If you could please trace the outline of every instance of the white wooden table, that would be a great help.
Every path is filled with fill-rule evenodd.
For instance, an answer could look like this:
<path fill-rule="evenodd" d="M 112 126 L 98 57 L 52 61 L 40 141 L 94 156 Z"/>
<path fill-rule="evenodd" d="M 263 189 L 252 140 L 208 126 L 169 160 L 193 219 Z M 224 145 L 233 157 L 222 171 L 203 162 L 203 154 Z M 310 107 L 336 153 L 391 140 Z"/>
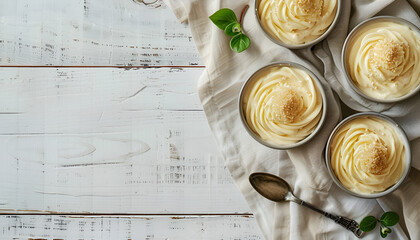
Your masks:
<path fill-rule="evenodd" d="M 246 203 L 235 186 L 217 150 L 196 93 L 196 81 L 204 69 L 187 26 L 179 24 L 169 9 L 159 0 L 136 3 L 132 0 L 72 0 L 68 1 L 48 0 L 2 0 L 0 4 L 0 239 L 264 239 Z M 416 6 L 420 6 L 420 0 L 412 0 Z"/>
<path fill-rule="evenodd" d="M 149 4 L 137 3 L 132 0 L 18 0 L 10 1 L 2 0 L 0 7 L 0 239 L 263 239 L 253 216 L 230 176 L 217 149 L 197 95 L 196 81 L 204 69 L 187 26 L 179 23 L 169 9 L 160 1 Z"/>

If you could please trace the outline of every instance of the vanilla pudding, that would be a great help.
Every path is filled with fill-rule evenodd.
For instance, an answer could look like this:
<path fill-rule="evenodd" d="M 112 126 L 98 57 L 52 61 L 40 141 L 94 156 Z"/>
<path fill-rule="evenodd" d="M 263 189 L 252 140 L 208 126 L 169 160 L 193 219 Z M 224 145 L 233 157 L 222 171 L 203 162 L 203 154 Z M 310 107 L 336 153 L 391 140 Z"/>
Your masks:
<path fill-rule="evenodd" d="M 394 185 L 400 180 L 406 170 L 406 150 L 404 142 L 401 135 L 391 123 L 379 117 L 371 116 L 360 116 L 350 120 L 340 127 L 334 135 L 329 144 L 330 158 L 330 165 L 336 177 L 341 183 L 347 189 L 358 194 L 373 194 L 382 192 Z"/>
<path fill-rule="evenodd" d="M 331 25 L 337 13 L 338 5 L 337 0 L 258 0 L 257 7 L 257 12 L 261 25 L 270 36 L 284 43 L 294 45 L 303 44 L 314 41 L 322 35 Z"/>
<path fill-rule="evenodd" d="M 242 103 L 243 119 L 247 126 L 263 141 L 275 146 L 284 146 L 296 143 L 304 139 L 314 131 L 318 125 L 323 114 L 323 99 L 319 88 L 310 74 L 306 71 L 300 68 L 289 65 L 282 66 L 274 65 L 260 70 L 250 79 L 251 83 L 243 91 L 241 105 Z"/>
<path fill-rule="evenodd" d="M 355 86 L 364 94 L 374 99 L 383 100 L 390 100 L 397 99 L 409 94 L 419 86 L 420 82 L 420 35 L 405 24 L 387 19 L 383 19 L 365 23 L 357 30 L 348 45 L 348 52 L 344 60 L 346 61 L 348 74 Z"/>

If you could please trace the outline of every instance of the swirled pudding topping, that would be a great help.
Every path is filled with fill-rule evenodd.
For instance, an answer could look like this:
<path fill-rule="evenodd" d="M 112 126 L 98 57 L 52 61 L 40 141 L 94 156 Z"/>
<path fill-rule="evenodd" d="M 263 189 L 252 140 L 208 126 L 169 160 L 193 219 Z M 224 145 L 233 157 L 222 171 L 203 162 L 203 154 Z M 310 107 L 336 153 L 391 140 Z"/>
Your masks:
<path fill-rule="evenodd" d="M 359 89 L 368 96 L 378 99 L 395 99 L 403 96 L 409 93 L 417 87 L 420 83 L 420 65 L 416 59 L 420 59 L 420 37 L 407 26 L 393 22 L 384 20 L 383 22 L 379 22 L 368 24 L 361 28 L 350 43 L 350 49 L 346 60 L 348 65 L 348 71 L 352 80 Z"/>
<path fill-rule="evenodd" d="M 318 124 L 322 115 L 322 97 L 319 90 L 311 76 L 306 71 L 293 67 L 281 67 L 273 66 L 262 70 L 255 75 L 251 80 L 253 84 L 248 86 L 244 92 L 243 102 L 244 116 L 248 126 L 259 136 L 264 140 L 275 145 L 282 146 L 298 142 L 305 138 L 312 133 Z"/>
<path fill-rule="evenodd" d="M 336 176 L 345 187 L 353 192 L 365 194 L 371 194 L 381 192 L 395 184 L 401 177 L 405 168 L 405 147 L 399 134 L 391 124 L 384 120 L 377 117 L 358 117 L 341 126 L 335 135 L 330 146 L 331 166 Z"/>
<path fill-rule="evenodd" d="M 303 44 L 315 40 L 325 32 L 334 20 L 337 10 L 337 0 L 260 0 L 258 4 L 258 13 L 262 27 L 273 37 L 285 43 L 292 44 Z"/>

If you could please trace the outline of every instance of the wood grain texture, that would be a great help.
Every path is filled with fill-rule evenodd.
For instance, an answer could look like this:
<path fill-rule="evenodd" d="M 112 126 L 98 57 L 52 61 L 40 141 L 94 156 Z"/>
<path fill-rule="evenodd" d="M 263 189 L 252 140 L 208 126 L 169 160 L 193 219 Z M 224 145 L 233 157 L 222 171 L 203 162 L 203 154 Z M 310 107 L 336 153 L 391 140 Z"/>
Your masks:
<path fill-rule="evenodd" d="M 144 214 L 195 213 L 247 213 L 249 210 L 233 183 L 216 149 L 196 94 L 195 82 L 202 70 L 175 68 L 153 69 L 64 69 L 0 68 L 0 213 L 97 213 L 140 213 Z M 32 0 L 0 1 L 0 65 L 81 66 L 193 66 L 202 65 L 187 25 L 179 24 L 171 12 L 160 0 L 137 3 L 131 0 L 82 0 L 78 1 Z M 11 216 L 0 216 L 0 239 L 187 239 L 240 239 L 263 239 L 254 218 L 246 216 L 63 216 Z M 419 13 L 420 0 L 409 0 Z"/>
<path fill-rule="evenodd" d="M 254 218 L 246 216 L 214 216 L 210 217 L 188 216 L 166 216 L 130 217 L 105 216 L 101 217 L 83 216 L 0 216 L 0 237 L 3 239 L 30 239 L 47 240 L 51 239 L 82 240 L 99 239 L 103 240 L 144 239 L 152 240 L 177 239 L 181 240 L 190 239 L 218 239 L 233 240 L 237 239 L 246 240 L 260 240 L 264 239 L 258 228 Z"/>
<path fill-rule="evenodd" d="M 250 211 L 233 182 L 218 152 L 197 95 L 195 79 L 202 73 L 203 69 L 155 68 L 128 69 L 116 68 L 0 68 L 0 204 L 1 212 L 14 212 L 117 213 L 245 213 Z"/>
<path fill-rule="evenodd" d="M 161 0 L 144 2 L 155 2 L 151 4 L 137 3 L 133 0 L 91 0 L 69 1 L 43 0 L 16 0 L 12 1 L 0 1 L 0 65 L 81 65 L 130 66 L 165 65 L 200 65 L 201 63 L 187 24 L 180 24 L 174 15 Z"/>

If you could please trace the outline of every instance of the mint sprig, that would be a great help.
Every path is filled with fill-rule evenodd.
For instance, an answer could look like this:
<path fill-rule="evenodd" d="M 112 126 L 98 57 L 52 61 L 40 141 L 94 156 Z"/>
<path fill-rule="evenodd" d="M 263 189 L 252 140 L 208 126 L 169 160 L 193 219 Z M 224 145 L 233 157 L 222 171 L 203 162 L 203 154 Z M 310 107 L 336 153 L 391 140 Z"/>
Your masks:
<path fill-rule="evenodd" d="M 232 36 L 232 39 L 230 41 L 230 48 L 234 51 L 239 53 L 247 49 L 250 45 L 250 39 L 243 33 L 241 24 L 243 19 L 244 14 L 249 7 L 247 4 L 241 14 L 240 22 L 238 22 L 235 14 L 231 9 L 225 8 L 219 10 L 209 17 L 212 22 L 219 28 L 223 30 L 228 36 Z"/>
<path fill-rule="evenodd" d="M 391 228 L 388 228 L 395 225 L 399 222 L 399 216 L 397 213 L 393 212 L 386 212 L 380 217 L 382 218 L 378 219 L 373 216 L 368 216 L 362 219 L 359 226 L 361 230 L 365 232 L 369 232 L 376 228 L 377 223 L 380 222 L 380 237 L 385 238 L 388 234 L 392 232 Z"/>

